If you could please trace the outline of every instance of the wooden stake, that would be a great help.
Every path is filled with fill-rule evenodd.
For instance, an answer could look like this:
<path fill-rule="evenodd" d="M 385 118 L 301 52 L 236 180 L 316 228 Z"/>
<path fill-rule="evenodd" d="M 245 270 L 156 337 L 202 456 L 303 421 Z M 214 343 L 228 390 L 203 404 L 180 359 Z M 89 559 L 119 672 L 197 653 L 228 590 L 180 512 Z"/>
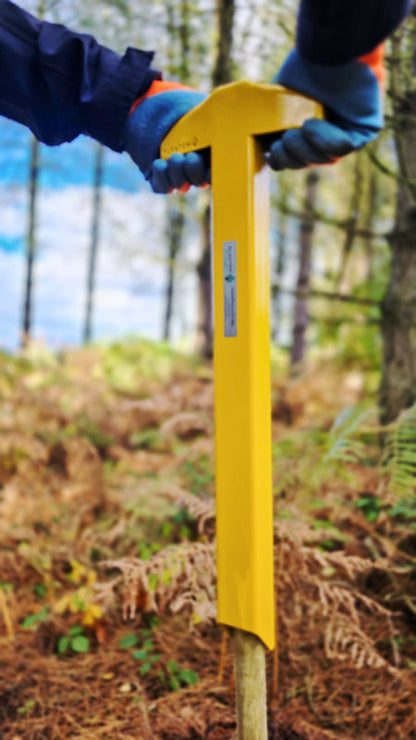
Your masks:
<path fill-rule="evenodd" d="M 265 649 L 261 640 L 254 635 L 239 629 L 235 629 L 233 634 L 236 686 L 237 732 L 238 740 L 267 740 L 267 701 L 266 680 Z"/>

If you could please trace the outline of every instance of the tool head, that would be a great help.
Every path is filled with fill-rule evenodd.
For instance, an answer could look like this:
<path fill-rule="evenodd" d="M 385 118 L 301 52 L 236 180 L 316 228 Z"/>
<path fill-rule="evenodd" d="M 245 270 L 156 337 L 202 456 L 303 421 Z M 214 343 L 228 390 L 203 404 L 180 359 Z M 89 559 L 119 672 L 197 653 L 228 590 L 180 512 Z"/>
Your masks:
<path fill-rule="evenodd" d="M 176 152 L 186 153 L 214 146 L 217 140 L 224 140 L 224 130 L 228 131 L 228 138 L 240 139 L 249 136 L 261 136 L 301 126 L 308 118 L 323 118 L 322 107 L 314 100 L 301 96 L 278 85 L 270 84 L 256 84 L 246 81 L 241 81 L 219 87 L 203 102 L 187 114 L 176 124 L 163 141 L 161 147 L 161 158 L 167 159 Z"/>

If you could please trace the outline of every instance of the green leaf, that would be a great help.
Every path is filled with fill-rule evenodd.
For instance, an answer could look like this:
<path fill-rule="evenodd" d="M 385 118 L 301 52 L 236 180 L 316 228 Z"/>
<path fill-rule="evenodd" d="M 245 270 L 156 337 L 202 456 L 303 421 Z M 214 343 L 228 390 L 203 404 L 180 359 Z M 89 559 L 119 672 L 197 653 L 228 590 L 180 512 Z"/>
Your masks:
<path fill-rule="evenodd" d="M 73 651 L 77 653 L 88 653 L 90 646 L 90 641 L 86 636 L 82 635 L 77 635 L 71 639 L 70 644 Z"/>
<path fill-rule="evenodd" d="M 146 650 L 141 649 L 139 650 L 134 651 L 132 655 L 134 659 L 139 660 L 145 660 L 148 658 L 148 654 Z"/>
<path fill-rule="evenodd" d="M 39 583 L 34 586 L 34 591 L 36 595 L 42 598 L 46 596 L 47 592 L 47 588 L 45 584 L 43 583 Z"/>
<path fill-rule="evenodd" d="M 144 675 L 150 671 L 151 667 L 151 663 L 148 661 L 144 663 L 143 664 L 140 668 L 140 675 Z"/>
<path fill-rule="evenodd" d="M 74 636 L 82 634 L 83 630 L 83 627 L 78 625 L 70 628 L 69 633 L 69 635 Z"/>
<path fill-rule="evenodd" d="M 35 615 L 30 615 L 26 617 L 23 621 L 21 625 L 22 629 L 28 629 L 30 628 L 39 621 L 38 619 L 38 615 L 34 614 Z"/>
<path fill-rule="evenodd" d="M 171 676 L 169 680 L 169 684 L 172 691 L 176 691 L 180 688 L 180 684 L 178 680 L 175 676 Z"/>
<path fill-rule="evenodd" d="M 59 655 L 64 655 L 67 651 L 69 647 L 70 642 L 70 638 L 68 635 L 64 635 L 59 638 L 57 645 L 57 651 Z"/>
<path fill-rule="evenodd" d="M 128 649 L 134 647 L 138 644 L 139 641 L 137 635 L 133 633 L 130 633 L 125 635 L 120 639 L 119 643 L 119 647 L 123 649 Z"/>
<path fill-rule="evenodd" d="M 179 668 L 178 664 L 174 661 L 171 660 L 167 662 L 167 667 L 170 673 L 174 674 L 178 672 Z"/>
<path fill-rule="evenodd" d="M 148 583 L 150 590 L 155 591 L 157 588 L 159 584 L 159 578 L 157 574 L 155 573 L 150 573 L 148 577 Z"/>
<path fill-rule="evenodd" d="M 35 614 L 29 615 L 24 619 L 21 625 L 22 629 L 29 629 L 39 622 L 45 621 L 48 616 L 48 607 L 44 606 L 41 611 Z"/>
<path fill-rule="evenodd" d="M 189 669 L 182 669 L 178 674 L 178 679 L 183 683 L 189 685 L 193 685 L 198 682 L 199 678 L 198 674 L 194 671 Z"/>

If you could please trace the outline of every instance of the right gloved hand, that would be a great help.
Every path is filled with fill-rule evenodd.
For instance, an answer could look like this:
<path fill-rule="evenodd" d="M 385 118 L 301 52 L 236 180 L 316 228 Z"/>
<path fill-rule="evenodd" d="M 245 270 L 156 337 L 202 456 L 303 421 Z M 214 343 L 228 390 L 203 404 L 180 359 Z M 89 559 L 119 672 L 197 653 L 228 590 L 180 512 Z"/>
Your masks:
<path fill-rule="evenodd" d="M 332 163 L 342 156 L 362 147 L 378 134 L 383 125 L 382 98 L 383 76 L 383 48 L 381 45 L 370 54 L 358 60 L 332 66 L 314 63 L 302 57 L 298 50 L 292 51 L 272 81 L 316 100 L 323 104 L 325 111 L 325 120 L 309 119 L 299 129 L 289 129 L 271 145 L 267 160 L 271 168 L 275 170 L 304 168 L 309 165 Z"/>
<path fill-rule="evenodd" d="M 178 83 L 155 80 L 145 95 L 140 98 L 133 106 L 126 124 L 123 147 L 139 167 L 155 192 L 160 193 L 167 193 L 175 189 L 186 190 L 192 185 L 202 186 L 210 181 L 209 157 L 204 153 L 175 154 L 167 160 L 160 159 L 160 147 L 163 140 L 178 120 L 204 100 L 206 96 Z"/>

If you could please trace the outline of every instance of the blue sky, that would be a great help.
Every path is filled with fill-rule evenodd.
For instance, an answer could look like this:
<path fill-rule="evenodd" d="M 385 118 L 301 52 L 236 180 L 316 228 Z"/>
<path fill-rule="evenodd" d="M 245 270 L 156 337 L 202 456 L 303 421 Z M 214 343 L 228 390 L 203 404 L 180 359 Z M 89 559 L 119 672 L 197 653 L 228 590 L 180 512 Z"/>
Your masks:
<path fill-rule="evenodd" d="M 156 339 L 161 337 L 164 289 L 166 278 L 166 247 L 163 234 L 166 217 L 166 199 L 153 195 L 137 169 L 127 156 L 105 150 L 103 202 L 94 321 L 94 337 L 110 339 L 132 333 Z M 84 314 L 87 259 L 92 211 L 92 193 L 93 165 L 96 143 L 80 136 L 75 142 L 52 148 L 41 145 L 40 190 L 37 213 L 37 257 L 35 269 L 34 316 L 33 334 L 55 348 L 80 342 Z M 23 298 L 25 237 L 27 215 L 27 185 L 29 164 L 30 134 L 22 125 L 0 118 L 0 346 L 12 350 L 18 346 L 21 309 Z M 198 247 L 191 243 L 185 248 L 184 265 L 179 269 L 174 331 L 175 339 L 191 334 L 195 324 L 195 278 L 192 266 L 185 270 L 185 263 L 191 264 Z"/>
<path fill-rule="evenodd" d="M 41 146 L 41 167 L 40 182 L 43 187 L 56 188 L 64 188 L 70 185 L 88 185 L 92 183 L 94 158 L 96 143 L 86 137 L 81 136 L 72 142 L 56 147 Z M 29 164 L 29 154 L 31 134 L 26 128 L 12 121 L 0 117 L 0 181 L 15 185 L 26 183 Z M 135 192 L 144 186 L 144 179 L 137 168 L 126 154 L 121 155 L 106 149 L 104 184 L 126 192 Z"/>

